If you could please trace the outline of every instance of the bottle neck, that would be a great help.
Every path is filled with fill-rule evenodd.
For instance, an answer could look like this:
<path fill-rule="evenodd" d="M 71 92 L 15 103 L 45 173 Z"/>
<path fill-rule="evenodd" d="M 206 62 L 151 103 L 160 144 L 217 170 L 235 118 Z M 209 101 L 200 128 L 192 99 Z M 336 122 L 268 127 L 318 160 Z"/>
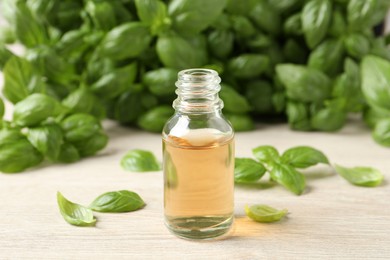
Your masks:
<path fill-rule="evenodd" d="M 221 80 L 216 71 L 205 69 L 189 69 L 179 72 L 178 77 L 178 81 L 175 83 L 177 88 L 176 93 L 178 95 L 177 99 L 173 102 L 173 106 L 176 111 L 180 113 L 195 113 L 199 114 L 220 112 L 223 107 L 223 103 L 218 94 L 221 88 L 220 84 Z"/>

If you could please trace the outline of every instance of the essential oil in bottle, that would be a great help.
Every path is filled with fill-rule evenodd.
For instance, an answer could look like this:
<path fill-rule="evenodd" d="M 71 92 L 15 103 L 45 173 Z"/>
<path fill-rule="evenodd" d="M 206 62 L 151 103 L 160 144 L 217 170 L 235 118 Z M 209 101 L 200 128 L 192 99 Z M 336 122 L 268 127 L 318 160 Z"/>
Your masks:
<path fill-rule="evenodd" d="M 234 133 L 231 126 L 222 115 L 221 110 L 224 104 L 218 97 L 220 79 L 216 71 L 204 69 L 192 69 L 179 72 L 179 78 L 176 84 L 178 97 L 174 102 L 175 114 L 166 124 L 163 131 L 164 183 L 164 200 L 165 222 L 171 232 L 180 237 L 192 239 L 208 239 L 220 236 L 228 232 L 233 222 L 234 166 Z"/>

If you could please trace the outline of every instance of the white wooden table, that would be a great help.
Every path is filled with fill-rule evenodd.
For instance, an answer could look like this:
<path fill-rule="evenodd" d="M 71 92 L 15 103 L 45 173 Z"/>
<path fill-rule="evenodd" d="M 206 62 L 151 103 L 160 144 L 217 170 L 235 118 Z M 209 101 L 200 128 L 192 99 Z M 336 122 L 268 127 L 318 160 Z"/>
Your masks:
<path fill-rule="evenodd" d="M 108 147 L 97 156 L 71 165 L 47 165 L 24 173 L 11 175 L 0 174 L 0 259 L 86 259 L 292 259 L 359 259 L 390 258 L 390 189 L 388 183 L 376 188 L 365 188 L 352 186 L 327 167 L 318 167 L 307 172 L 308 191 L 303 196 L 295 196 L 279 186 L 269 187 L 265 184 L 235 188 L 235 225 L 229 236 L 223 240 L 207 242 L 195 242 L 178 239 L 169 233 L 163 223 L 163 189 L 162 172 L 132 173 L 123 171 L 118 163 L 127 150 L 137 148 L 152 150 L 161 159 L 161 136 L 117 126 L 111 122 L 106 122 L 106 128 L 111 138 Z M 332 161 L 347 166 L 364 165 L 378 167 L 390 180 L 390 150 L 379 146 L 372 141 L 367 129 L 359 123 L 351 123 L 337 134 L 292 132 L 286 125 L 261 125 L 256 131 L 236 134 L 237 156 L 250 156 L 253 146 L 264 144 L 273 145 L 282 150 L 297 145 L 310 145 L 324 151 Z M 144 209 L 132 213 L 116 214 L 96 213 L 98 220 L 96 227 L 74 227 L 65 222 L 59 213 L 56 201 L 56 192 L 61 191 L 69 200 L 88 205 L 98 194 L 121 189 L 128 189 L 138 192 L 148 204 Z M 255 223 L 244 216 L 244 205 L 262 203 L 281 208 L 288 208 L 290 213 L 286 219 L 278 223 L 268 224 Z"/>

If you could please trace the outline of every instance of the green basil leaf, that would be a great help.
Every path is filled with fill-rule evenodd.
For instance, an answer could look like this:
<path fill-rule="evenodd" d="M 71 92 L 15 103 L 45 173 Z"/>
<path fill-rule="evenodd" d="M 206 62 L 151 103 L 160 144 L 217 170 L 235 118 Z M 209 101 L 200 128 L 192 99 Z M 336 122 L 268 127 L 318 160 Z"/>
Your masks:
<path fill-rule="evenodd" d="M 256 29 L 248 18 L 244 16 L 232 16 L 231 19 L 232 28 L 236 35 L 236 37 L 239 37 L 248 38 L 255 35 L 257 32 L 257 30 Z"/>
<path fill-rule="evenodd" d="M 168 9 L 173 22 L 173 27 L 179 32 L 183 34 L 196 34 L 205 29 L 221 14 L 226 5 L 227 0 L 199 0 L 195 1 L 189 0 L 174 0 L 170 1 Z"/>
<path fill-rule="evenodd" d="M 80 156 L 83 157 L 91 156 L 95 154 L 106 146 L 108 142 L 108 136 L 100 130 L 99 132 L 83 140 L 77 141 L 72 143 L 76 148 L 79 153 Z"/>
<path fill-rule="evenodd" d="M 60 211 L 60 212 L 63 217 L 69 224 L 77 226 L 95 226 L 96 222 L 96 219 L 93 214 L 92 210 L 88 209 L 88 208 L 78 204 L 72 202 L 68 200 L 59 192 L 57 192 L 57 201 Z"/>
<path fill-rule="evenodd" d="M 228 112 L 240 114 L 245 113 L 251 110 L 251 108 L 247 100 L 231 87 L 227 85 L 223 84 L 220 92 L 219 93 L 220 98 L 223 100 L 224 104 L 224 110 Z"/>
<path fill-rule="evenodd" d="M 258 181 L 265 173 L 266 171 L 265 167 L 260 163 L 252 159 L 248 158 L 235 158 L 234 179 L 235 183 L 249 183 Z"/>
<path fill-rule="evenodd" d="M 267 205 L 253 205 L 249 207 L 245 205 L 245 211 L 248 217 L 255 221 L 260 222 L 269 223 L 278 221 L 282 219 L 288 213 L 288 209 L 278 210 L 276 209 Z"/>
<path fill-rule="evenodd" d="M 120 96 L 118 100 L 113 104 L 113 118 L 121 123 L 131 123 L 135 121 L 138 117 L 141 114 L 146 110 L 142 104 L 142 98 L 145 97 L 145 93 L 138 91 L 129 90 L 131 91 L 126 92 Z M 129 113 L 130 110 L 133 113 Z"/>
<path fill-rule="evenodd" d="M 160 132 L 162 131 L 165 124 L 168 120 L 174 113 L 174 111 L 171 106 L 167 106 L 166 105 L 162 106 L 156 107 L 148 111 L 144 114 L 140 116 L 137 123 L 142 129 L 153 132 Z"/>
<path fill-rule="evenodd" d="M 387 44 L 384 37 L 378 37 L 375 39 L 371 39 L 371 49 L 369 53 L 373 55 L 377 56 L 390 61 L 390 52 L 388 51 Z"/>
<path fill-rule="evenodd" d="M 303 32 L 301 18 L 301 13 L 297 13 L 293 15 L 292 15 L 286 19 L 283 25 L 283 30 L 285 34 L 290 35 L 302 35 Z"/>
<path fill-rule="evenodd" d="M 313 115 L 312 114 L 311 123 L 312 128 L 317 130 L 330 132 L 339 130 L 340 129 L 344 126 L 346 119 L 347 115 L 344 108 L 339 108 L 339 107 L 331 105 L 321 109 Z"/>
<path fill-rule="evenodd" d="M 283 47 L 283 54 L 287 62 L 288 61 L 294 63 L 301 64 L 305 64 L 307 60 L 308 53 L 307 49 L 294 39 L 288 39 Z"/>
<path fill-rule="evenodd" d="M 151 27 L 152 34 L 157 34 L 169 27 L 171 22 L 168 16 L 167 11 L 167 7 L 163 1 L 157 0 L 136 0 L 135 2 L 138 16 L 143 23 Z"/>
<path fill-rule="evenodd" d="M 24 171 L 28 168 L 36 166 L 43 161 L 43 157 L 25 138 L 21 138 L 18 140 L 10 140 L 9 135 L 6 143 L 0 143 L 0 171 L 6 173 L 15 173 Z"/>
<path fill-rule="evenodd" d="M 280 0 L 276 1 L 270 0 L 268 2 L 280 13 L 288 13 L 296 9 L 300 9 L 305 1 L 303 0 Z"/>
<path fill-rule="evenodd" d="M 229 56 L 232 53 L 233 49 L 234 39 L 234 35 L 231 31 L 227 30 L 216 30 L 211 32 L 208 36 L 208 45 L 210 49 L 210 53 L 214 56 L 218 58 L 225 58 Z"/>
<path fill-rule="evenodd" d="M 298 147 L 294 147 L 287 150 L 283 153 L 281 158 L 283 162 L 288 164 L 296 168 L 305 168 L 316 165 L 316 164 L 320 163 L 329 164 L 329 162 L 326 156 L 320 151 L 314 148 L 307 146 L 296 146 Z"/>
<path fill-rule="evenodd" d="M 351 168 L 343 167 L 335 164 L 335 168 L 338 174 L 340 175 L 350 183 L 358 186 L 373 187 L 377 186 L 381 184 L 384 178 L 384 177 L 380 171 L 376 169 L 369 167 L 355 167 Z"/>
<path fill-rule="evenodd" d="M 280 15 L 274 7 L 266 1 L 257 1 L 257 3 L 254 7 L 250 12 L 249 15 L 250 17 L 258 28 L 270 34 L 275 35 L 279 34 L 281 30 L 281 19 Z"/>
<path fill-rule="evenodd" d="M 255 124 L 253 120 L 249 115 L 243 114 L 232 114 L 226 113 L 225 116 L 231 124 L 232 125 L 234 130 L 238 132 L 247 131 L 253 130 L 255 128 Z"/>
<path fill-rule="evenodd" d="M 263 146 L 259 146 L 251 150 L 255 158 L 261 162 L 267 164 L 273 163 L 274 162 L 278 162 L 280 159 L 279 153 L 278 153 L 277 149 L 271 146 L 265 145 Z"/>
<path fill-rule="evenodd" d="M 297 102 L 289 101 L 287 103 L 286 111 L 288 119 L 289 127 L 290 125 L 291 129 L 303 131 L 308 131 L 312 130 L 312 129 L 309 116 L 309 109 L 307 104 L 301 102 Z"/>
<path fill-rule="evenodd" d="M 55 124 L 51 124 L 53 125 L 48 125 L 31 128 L 28 129 L 27 137 L 31 144 L 41 153 L 48 158 L 54 161 L 58 158 L 63 140 L 63 134 L 61 128 Z"/>
<path fill-rule="evenodd" d="M 375 108 L 366 108 L 363 112 L 363 118 L 366 125 L 372 129 L 374 128 L 379 121 L 390 118 L 390 111 L 388 110 L 379 109 Z"/>
<path fill-rule="evenodd" d="M 178 71 L 174 69 L 166 68 L 162 68 L 153 70 L 146 72 L 143 76 L 142 81 L 144 85 L 146 85 L 151 93 L 157 96 L 168 96 L 173 94 L 176 88 L 175 83 L 177 79 L 177 75 Z"/>
<path fill-rule="evenodd" d="M 75 147 L 75 146 L 69 143 L 63 143 L 60 148 L 60 150 L 59 154 L 57 158 L 57 161 L 63 163 L 72 163 L 80 160 L 80 156 L 78 151 Z"/>
<path fill-rule="evenodd" d="M 0 70 L 2 70 L 9 59 L 15 55 L 10 51 L 4 46 L 3 47 L 0 40 Z"/>
<path fill-rule="evenodd" d="M 362 59 L 365 55 L 369 53 L 370 49 L 370 43 L 369 41 L 364 35 L 356 33 L 353 33 L 344 38 L 344 45 L 346 50 L 349 55 L 358 59 Z"/>
<path fill-rule="evenodd" d="M 249 0 L 241 2 L 240 1 L 232 0 L 228 0 L 227 3 L 226 7 L 226 11 L 231 14 L 240 15 L 247 15 L 250 11 L 254 10 L 253 9 L 256 5 L 258 1 L 256 0 Z"/>
<path fill-rule="evenodd" d="M 92 92 L 99 96 L 103 98 L 111 99 L 117 97 L 131 88 L 133 84 L 131 84 L 135 81 L 137 74 L 137 66 L 136 61 L 123 67 L 113 70 L 109 73 L 104 75 L 96 82 L 90 88 Z"/>
<path fill-rule="evenodd" d="M 145 206 L 145 204 L 141 197 L 136 193 L 131 191 L 125 190 L 120 191 L 108 192 L 101 195 L 96 198 L 91 204 L 89 208 L 95 211 L 102 212 L 118 213 L 123 212 L 128 212 L 137 210 Z"/>
<path fill-rule="evenodd" d="M 329 29 L 329 35 L 330 35 L 337 38 L 340 37 L 344 36 L 347 31 L 347 26 L 344 13 L 339 9 L 334 9 L 332 13 L 332 17 L 331 22 Z"/>
<path fill-rule="evenodd" d="M 309 57 L 308 64 L 309 67 L 317 69 L 325 73 L 330 76 L 336 75 L 341 71 L 343 59 L 343 44 L 341 40 L 335 40 L 331 39 L 325 41 L 316 47 L 311 53 Z"/>
<path fill-rule="evenodd" d="M 130 151 L 123 157 L 121 161 L 121 165 L 124 170 L 136 172 L 158 171 L 162 169 L 160 164 L 152 153 L 148 151 L 136 149 Z"/>
<path fill-rule="evenodd" d="M 362 90 L 366 100 L 369 105 L 376 108 L 382 108 L 380 109 L 390 110 L 390 61 L 385 60 L 381 58 L 369 55 L 365 57 L 362 61 L 361 66 Z"/>
<path fill-rule="evenodd" d="M 0 97 L 0 121 L 2 119 L 5 113 L 5 106 L 3 101 Z"/>
<path fill-rule="evenodd" d="M 24 1 L 16 1 L 16 7 L 14 15 L 15 15 L 14 19 L 15 33 L 17 38 L 24 46 L 29 47 L 33 47 L 47 43 L 48 43 L 48 39 L 43 25 L 31 12 Z"/>
<path fill-rule="evenodd" d="M 113 6 L 111 5 L 110 1 L 101 1 L 87 0 L 85 6 L 85 10 L 91 19 L 95 28 L 107 31 L 115 27 L 117 24 L 116 18 Z"/>
<path fill-rule="evenodd" d="M 228 64 L 228 69 L 231 74 L 235 77 L 244 79 L 248 79 L 257 77 L 269 69 L 270 64 L 270 60 L 267 56 L 260 54 L 243 54 L 230 60 Z"/>
<path fill-rule="evenodd" d="M 301 18 L 302 22 L 302 26 L 305 38 L 307 44 L 311 49 L 318 45 L 322 41 L 326 35 L 330 24 L 332 11 L 332 5 L 330 0 L 311 0 L 307 1 L 303 8 Z"/>
<path fill-rule="evenodd" d="M 13 117 L 14 123 L 20 126 L 32 126 L 36 125 L 40 123 L 44 120 L 50 117 L 54 117 L 60 114 L 63 109 L 58 101 L 46 95 L 37 93 L 29 96 L 23 100 L 17 103 L 14 107 Z"/>
<path fill-rule="evenodd" d="M 65 139 L 70 142 L 84 141 L 94 135 L 101 131 L 101 126 L 97 119 L 91 115 L 79 113 L 80 114 L 74 114 L 64 119 L 61 123 L 61 127 L 65 133 Z"/>
<path fill-rule="evenodd" d="M 31 93 L 27 87 L 30 83 L 33 77 L 33 68 L 31 64 L 26 60 L 16 56 L 12 56 L 7 62 L 4 67 L 3 73 L 4 75 L 4 81 L 3 92 L 5 97 L 14 104 L 22 100 L 27 97 Z"/>
<path fill-rule="evenodd" d="M 246 99 L 249 104 L 248 107 L 252 107 L 254 112 L 259 113 L 270 113 L 273 109 L 273 88 L 269 82 L 265 81 L 255 80 L 257 81 L 252 81 L 247 84 L 245 94 Z"/>
<path fill-rule="evenodd" d="M 374 129 L 372 133 L 373 138 L 377 143 L 382 145 L 385 146 L 390 147 L 390 120 L 387 116 L 387 118 L 377 121 L 374 127 Z M 390 112 L 388 111 L 387 111 L 385 112 Z"/>
<path fill-rule="evenodd" d="M 62 100 L 62 105 L 67 108 L 68 108 L 70 113 L 90 113 L 96 101 L 95 102 L 95 98 L 93 95 L 88 89 L 84 88 L 78 88 L 67 96 L 66 98 Z"/>
<path fill-rule="evenodd" d="M 322 72 L 316 69 L 312 68 L 308 68 L 300 65 L 290 64 L 281 64 L 276 66 L 277 75 L 286 88 L 286 93 L 289 98 L 299 101 L 306 102 L 321 102 L 329 96 L 331 92 L 331 82 L 328 76 Z M 308 92 L 311 95 L 307 95 Z"/>
<path fill-rule="evenodd" d="M 22 134 L 20 129 L 18 129 L 4 128 L 0 130 L 0 145 L 6 144 L 8 143 L 12 143 L 19 140 L 24 139 L 25 139 L 25 136 Z"/>
<path fill-rule="evenodd" d="M 351 28 L 358 30 L 362 28 L 362 26 L 367 26 L 367 27 L 371 26 L 370 22 L 376 10 L 377 0 L 350 0 L 347 7 L 347 16 L 348 22 Z"/>
<path fill-rule="evenodd" d="M 270 173 L 272 179 L 280 184 L 290 191 L 297 195 L 301 195 L 305 189 L 306 184 L 305 183 L 305 177 L 292 166 L 284 164 L 278 163 L 274 163 L 272 169 Z"/>
<path fill-rule="evenodd" d="M 133 58 L 138 56 L 144 51 L 148 48 L 151 41 L 151 36 L 148 29 L 146 25 L 145 25 L 140 22 L 129 22 L 118 26 L 109 31 L 98 47 L 99 56 L 106 57 L 116 60 L 121 60 L 129 58 Z"/>
<path fill-rule="evenodd" d="M 205 52 L 205 48 L 196 49 L 188 40 L 174 34 L 166 35 L 158 37 L 156 48 L 159 58 L 164 65 L 171 68 L 178 69 L 184 69 L 194 67 L 200 67 L 207 63 L 207 59 L 204 54 Z"/>

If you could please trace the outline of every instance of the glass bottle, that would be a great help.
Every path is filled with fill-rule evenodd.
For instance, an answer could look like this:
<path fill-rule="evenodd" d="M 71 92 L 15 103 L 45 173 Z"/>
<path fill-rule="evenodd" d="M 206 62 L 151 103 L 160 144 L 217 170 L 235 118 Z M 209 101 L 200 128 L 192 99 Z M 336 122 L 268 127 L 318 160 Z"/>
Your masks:
<path fill-rule="evenodd" d="M 228 232 L 233 222 L 234 176 L 234 132 L 230 124 L 222 114 L 223 103 L 218 94 L 221 80 L 216 71 L 205 69 L 190 69 L 179 72 L 176 92 L 179 97 L 172 103 L 176 113 L 168 120 L 163 130 L 164 205 L 165 223 L 169 230 L 179 237 L 191 239 L 208 239 L 220 236 Z"/>

